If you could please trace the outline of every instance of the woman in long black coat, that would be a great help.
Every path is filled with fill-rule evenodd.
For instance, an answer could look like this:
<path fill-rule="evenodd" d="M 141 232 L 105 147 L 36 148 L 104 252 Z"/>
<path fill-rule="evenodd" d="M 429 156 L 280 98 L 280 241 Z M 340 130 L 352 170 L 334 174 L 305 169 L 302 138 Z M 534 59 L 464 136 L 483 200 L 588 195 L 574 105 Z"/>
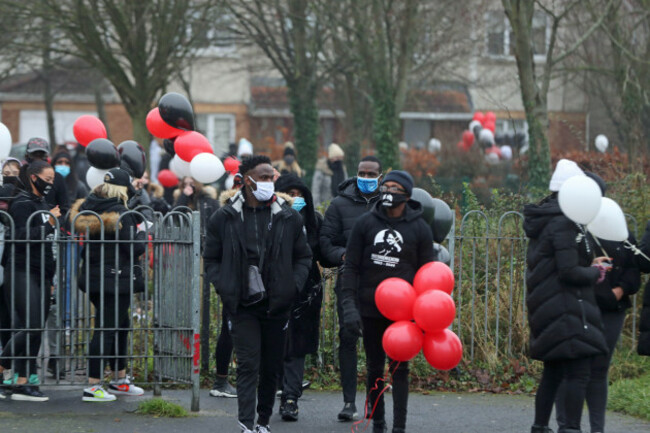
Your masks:
<path fill-rule="evenodd" d="M 638 346 L 638 354 L 646 356 L 650 356 L 650 282 L 648 282 L 645 287 L 643 297 L 643 305 L 641 313 L 640 328 L 640 332 Z M 645 232 L 640 245 L 642 251 L 645 256 L 650 257 L 650 221 L 648 221 Z M 650 273 L 650 261 L 641 255 L 637 255 L 638 264 L 641 271 L 646 273 Z"/>
<path fill-rule="evenodd" d="M 584 228 L 568 219 L 562 212 L 559 206 L 557 193 L 561 182 L 551 182 L 553 193 L 537 204 L 527 205 L 524 209 L 524 228 L 530 240 L 527 255 L 527 271 L 526 275 L 528 316 L 530 329 L 530 350 L 532 358 L 543 361 L 544 368 L 535 403 L 535 420 L 531 433 L 551 432 L 548 425 L 557 390 L 562 381 L 566 381 L 564 400 L 566 419 L 566 433 L 580 433 L 580 420 L 594 356 L 608 354 L 601 317 L 594 294 L 594 285 L 605 278 L 606 268 L 600 264 L 605 261 L 606 257 L 596 257 L 596 251 Z M 557 168 L 553 176 L 564 180 L 568 178 L 558 175 Z"/>

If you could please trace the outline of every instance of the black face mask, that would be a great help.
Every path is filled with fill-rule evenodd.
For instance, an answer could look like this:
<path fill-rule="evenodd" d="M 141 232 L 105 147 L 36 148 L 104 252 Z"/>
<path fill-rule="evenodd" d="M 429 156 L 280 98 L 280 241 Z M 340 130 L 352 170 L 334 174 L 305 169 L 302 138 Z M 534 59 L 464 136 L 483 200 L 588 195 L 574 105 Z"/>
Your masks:
<path fill-rule="evenodd" d="M 47 196 L 47 194 L 51 191 L 53 187 L 53 183 L 49 183 L 45 181 L 41 178 L 37 176 L 36 175 L 36 180 L 33 182 L 38 192 L 43 196 Z"/>
<path fill-rule="evenodd" d="M 382 205 L 390 208 L 394 208 L 405 202 L 409 200 L 409 196 L 405 194 L 387 193 L 383 193 L 381 196 Z"/>
<path fill-rule="evenodd" d="M 10 184 L 14 185 L 18 184 L 18 177 L 16 176 L 3 176 L 3 184 Z"/>

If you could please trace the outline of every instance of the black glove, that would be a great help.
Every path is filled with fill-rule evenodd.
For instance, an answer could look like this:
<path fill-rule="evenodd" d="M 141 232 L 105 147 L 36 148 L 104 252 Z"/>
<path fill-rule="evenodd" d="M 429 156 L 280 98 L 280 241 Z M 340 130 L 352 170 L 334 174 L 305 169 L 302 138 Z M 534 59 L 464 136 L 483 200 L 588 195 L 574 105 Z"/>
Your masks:
<path fill-rule="evenodd" d="M 348 331 L 357 336 L 362 336 L 362 324 L 360 315 L 358 310 L 355 305 L 343 305 L 343 325 Z"/>

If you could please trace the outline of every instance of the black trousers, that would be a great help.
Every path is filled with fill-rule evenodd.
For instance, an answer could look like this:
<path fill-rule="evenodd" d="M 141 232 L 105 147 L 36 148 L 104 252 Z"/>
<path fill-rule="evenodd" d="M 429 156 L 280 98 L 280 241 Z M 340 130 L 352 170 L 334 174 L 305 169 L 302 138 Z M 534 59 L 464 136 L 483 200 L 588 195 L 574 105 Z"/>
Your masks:
<path fill-rule="evenodd" d="M 342 299 L 337 290 L 337 311 L 339 326 L 339 363 L 341 378 L 341 386 L 343 391 L 344 403 L 355 403 L 357 387 L 357 366 L 358 358 L 357 351 L 358 335 L 354 332 L 343 326 L 343 308 L 341 303 Z M 335 285 L 339 286 L 341 279 L 340 273 Z"/>
<path fill-rule="evenodd" d="M 232 357 L 233 345 L 230 330 L 228 317 L 226 312 L 222 309 L 222 321 L 220 334 L 218 338 L 215 351 L 216 369 L 216 374 L 219 376 L 227 376 L 230 362 Z"/>
<path fill-rule="evenodd" d="M 11 331 L 8 330 L 11 328 L 11 315 L 10 308 L 8 304 L 5 299 L 5 284 L 0 285 L 0 345 L 2 348 L 6 347 L 7 342 L 11 339 Z M 7 285 L 7 291 L 9 291 L 9 285 Z"/>
<path fill-rule="evenodd" d="M 286 329 L 288 322 L 288 317 L 268 317 L 265 311 L 249 310 L 240 310 L 230 317 L 232 325 L 231 333 L 235 352 L 237 357 L 237 378 L 238 420 L 249 429 L 253 429 L 257 401 L 258 424 L 268 425 L 272 412 L 284 353 Z"/>
<path fill-rule="evenodd" d="M 5 308 L 10 309 L 13 305 L 13 314 L 11 314 L 11 327 L 21 331 L 15 331 L 9 340 L 3 342 L 3 350 L 0 365 L 8 369 L 13 367 L 11 357 L 30 357 L 30 359 L 14 359 L 15 372 L 22 378 L 37 373 L 36 361 L 41 343 L 44 327 L 49 313 L 50 291 L 50 285 L 47 281 L 42 286 L 39 274 L 29 274 L 29 287 L 27 283 L 27 273 L 17 270 L 14 274 L 15 284 L 13 292 L 6 285 L 4 291 L 4 298 Z M 5 271 L 5 280 L 10 281 L 10 274 Z"/>
<path fill-rule="evenodd" d="M 102 303 L 100 294 L 92 293 L 88 296 L 95 308 L 95 314 L 94 330 L 89 350 L 89 377 L 99 379 L 103 378 L 104 367 L 109 364 L 114 372 L 125 369 L 126 365 L 127 348 L 130 323 L 130 294 L 116 296 L 104 293 L 104 299 Z M 107 330 L 98 330 L 102 328 Z"/>
<path fill-rule="evenodd" d="M 367 376 L 367 387 L 369 391 L 369 400 L 371 408 L 375 408 L 372 417 L 374 422 L 385 420 L 384 396 L 379 395 L 385 386 L 384 375 L 387 356 L 384 351 L 382 341 L 384 332 L 393 322 L 385 318 L 373 318 L 363 317 L 363 343 L 366 354 Z M 408 362 L 397 362 L 389 359 L 389 372 L 392 377 L 394 407 L 393 408 L 393 428 L 405 429 L 407 413 L 408 395 L 408 379 L 409 369 Z"/>
<path fill-rule="evenodd" d="M 295 357 L 286 356 L 284 360 L 283 365 L 281 382 L 282 394 L 282 400 L 298 400 L 302 395 L 302 384 L 304 376 L 305 356 Z"/>
<path fill-rule="evenodd" d="M 594 357 L 591 366 L 591 376 L 587 387 L 586 398 L 589 414 L 590 428 L 592 433 L 603 432 L 605 427 L 605 416 L 608 394 L 608 372 L 612 356 L 621 333 L 626 313 L 624 309 L 623 311 L 601 311 L 602 318 L 604 325 L 605 336 L 609 351 L 608 355 L 599 355 Z M 564 405 L 565 384 L 563 383 L 558 392 L 556 400 L 556 415 L 560 433 L 566 427 L 566 415 L 564 409 Z"/>
<path fill-rule="evenodd" d="M 535 424 L 547 427 L 558 390 L 564 380 L 566 385 L 563 389 L 563 411 L 565 415 L 567 429 L 580 429 L 580 423 L 585 396 L 591 373 L 591 365 L 593 361 L 593 357 L 552 361 L 544 361 L 544 368 L 541 381 L 535 398 Z"/>

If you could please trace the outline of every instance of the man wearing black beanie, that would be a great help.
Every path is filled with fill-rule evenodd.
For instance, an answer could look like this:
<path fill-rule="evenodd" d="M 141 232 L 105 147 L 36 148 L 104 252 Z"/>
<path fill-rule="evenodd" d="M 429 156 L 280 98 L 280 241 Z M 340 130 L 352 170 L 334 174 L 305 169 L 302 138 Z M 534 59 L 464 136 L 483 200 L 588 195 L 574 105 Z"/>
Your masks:
<path fill-rule="evenodd" d="M 367 387 L 370 391 L 370 407 L 376 407 L 373 415 L 373 433 L 383 433 L 387 431 L 384 413 L 384 397 L 379 395 L 384 385 L 383 380 L 386 356 L 382 346 L 382 339 L 384 332 L 392 322 L 381 315 L 374 301 L 376 287 L 387 278 L 396 277 L 412 283 L 416 272 L 421 266 L 435 259 L 431 230 L 422 217 L 422 208 L 419 202 L 410 199 L 413 187 L 413 180 L 409 173 L 402 171 L 392 171 L 386 175 L 380 188 L 380 199 L 370 212 L 365 213 L 356 222 L 349 237 L 346 249 L 342 288 L 343 319 L 345 326 L 362 333 L 367 365 Z M 394 421 L 392 433 L 401 433 L 405 432 L 408 395 L 408 362 L 399 362 L 396 367 L 391 361 L 390 371 L 393 381 Z"/>

